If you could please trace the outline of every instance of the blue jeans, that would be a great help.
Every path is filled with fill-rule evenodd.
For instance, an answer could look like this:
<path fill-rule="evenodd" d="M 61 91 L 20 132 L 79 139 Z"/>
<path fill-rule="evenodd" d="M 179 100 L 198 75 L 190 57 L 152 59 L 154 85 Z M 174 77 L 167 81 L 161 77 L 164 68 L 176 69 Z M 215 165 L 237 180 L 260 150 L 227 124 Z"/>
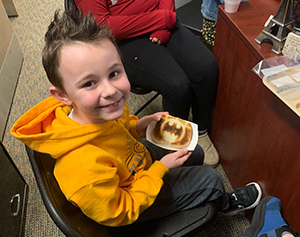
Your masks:
<path fill-rule="evenodd" d="M 123 63 L 130 82 L 132 85 L 159 92 L 162 96 L 163 110 L 168 111 L 172 115 L 184 119 L 188 119 L 191 107 L 192 109 L 192 119 L 194 123 L 198 124 L 198 130 L 207 130 L 213 108 L 217 90 L 218 72 L 218 66 L 215 57 L 209 50 L 193 33 L 177 22 L 171 33 L 170 40 L 164 45 L 158 45 L 150 42 L 149 35 L 144 35 L 121 41 L 118 45 L 122 54 Z"/>
<path fill-rule="evenodd" d="M 201 147 L 197 145 L 196 149 L 183 166 L 178 168 L 169 170 L 163 178 L 164 184 L 154 203 L 140 215 L 138 222 L 143 221 L 160 218 L 173 213 L 193 208 L 200 205 L 205 202 L 214 201 L 219 204 L 220 209 L 228 204 L 228 200 L 227 195 L 224 190 L 221 180 L 216 171 L 209 166 L 203 165 L 204 153 Z M 158 147 L 143 139 L 142 142 L 147 148 L 151 154 L 153 160 L 158 160 L 170 152 Z"/>
<path fill-rule="evenodd" d="M 209 20 L 213 21 L 217 21 L 218 7 L 220 4 L 224 4 L 224 0 L 203 0 L 201 7 L 201 12 L 203 16 L 204 17 Z M 249 1 L 247 0 L 241 0 L 241 2 L 245 1 Z"/>
<path fill-rule="evenodd" d="M 205 18 L 212 21 L 217 21 L 218 7 L 220 4 L 224 4 L 224 0 L 203 0 L 201 7 L 201 12 L 204 18 Z"/>

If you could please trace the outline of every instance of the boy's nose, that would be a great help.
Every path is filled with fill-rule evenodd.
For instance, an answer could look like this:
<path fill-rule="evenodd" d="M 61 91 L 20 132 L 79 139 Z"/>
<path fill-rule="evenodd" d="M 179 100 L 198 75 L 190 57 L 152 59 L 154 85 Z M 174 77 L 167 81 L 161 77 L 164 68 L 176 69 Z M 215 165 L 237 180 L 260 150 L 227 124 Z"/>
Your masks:
<path fill-rule="evenodd" d="M 108 97 L 112 96 L 116 94 L 117 90 L 113 84 L 108 80 L 107 80 L 103 83 L 102 87 L 103 85 L 102 90 L 102 97 Z"/>

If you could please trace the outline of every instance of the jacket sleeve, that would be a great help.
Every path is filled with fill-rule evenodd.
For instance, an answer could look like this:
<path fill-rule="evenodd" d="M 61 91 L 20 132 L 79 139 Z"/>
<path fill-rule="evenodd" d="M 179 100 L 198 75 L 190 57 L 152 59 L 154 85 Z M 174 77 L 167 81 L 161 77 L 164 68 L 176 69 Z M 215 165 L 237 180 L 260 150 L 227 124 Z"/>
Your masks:
<path fill-rule="evenodd" d="M 174 0 L 160 0 L 159 3 L 159 9 L 162 9 L 171 11 L 175 12 L 175 5 Z"/>
<path fill-rule="evenodd" d="M 107 6 L 106 1 L 102 0 L 95 1 L 85 0 L 77 0 L 76 3 L 83 12 L 85 14 L 92 12 L 96 18 L 98 23 L 110 27 L 115 38 L 118 41 L 128 38 L 134 37 L 159 30 L 166 29 L 170 30 L 174 27 L 176 20 L 176 12 L 164 9 L 159 9 L 154 11 L 148 12 L 132 15 L 111 15 Z"/>
<path fill-rule="evenodd" d="M 101 224 L 109 226 L 120 226 L 130 224 L 137 220 L 139 216 L 142 212 L 153 204 L 163 184 L 162 176 L 169 170 L 161 162 L 157 161 L 147 170 L 142 171 L 133 176 L 132 176 L 124 183 L 121 182 L 115 167 L 103 167 L 103 173 L 98 174 L 103 176 L 101 179 L 81 188 L 70 197 L 70 201 L 78 206 L 88 217 Z"/>
<path fill-rule="evenodd" d="M 154 38 L 155 37 L 159 39 L 162 43 L 167 43 L 169 40 L 171 36 L 171 34 L 170 30 L 166 29 L 162 29 L 164 30 L 157 30 L 152 33 L 151 32 L 150 38 Z M 175 7 L 174 0 L 160 0 L 159 3 L 158 9 L 167 10 L 174 12 L 175 12 Z"/>
<path fill-rule="evenodd" d="M 161 41 L 163 43 L 167 43 L 169 40 L 171 36 L 171 32 L 168 30 L 161 30 L 153 32 L 150 36 L 150 38 L 154 38 L 155 37 Z"/>

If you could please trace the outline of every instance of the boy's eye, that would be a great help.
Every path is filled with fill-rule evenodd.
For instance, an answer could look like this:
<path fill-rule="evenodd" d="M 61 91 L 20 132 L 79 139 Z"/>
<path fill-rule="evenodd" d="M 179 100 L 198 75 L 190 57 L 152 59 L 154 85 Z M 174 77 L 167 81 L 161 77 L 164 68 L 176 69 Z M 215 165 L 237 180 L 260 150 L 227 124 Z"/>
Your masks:
<path fill-rule="evenodd" d="M 94 83 L 91 81 L 90 81 L 86 83 L 82 86 L 85 87 L 91 87 Z"/>
<path fill-rule="evenodd" d="M 111 73 L 110 72 L 109 77 L 110 79 L 115 77 L 119 74 L 117 73 L 119 72 L 115 71 Z"/>

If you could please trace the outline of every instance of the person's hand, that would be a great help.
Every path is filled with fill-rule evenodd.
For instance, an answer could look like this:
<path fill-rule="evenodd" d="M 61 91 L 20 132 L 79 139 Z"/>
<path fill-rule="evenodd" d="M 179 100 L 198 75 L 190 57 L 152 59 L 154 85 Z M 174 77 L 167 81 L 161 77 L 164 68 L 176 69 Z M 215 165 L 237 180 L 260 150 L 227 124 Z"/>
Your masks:
<path fill-rule="evenodd" d="M 155 43 L 159 45 L 161 45 L 162 44 L 161 40 L 157 39 L 159 38 L 153 37 L 154 38 L 150 37 L 150 41 L 153 43 Z"/>
<path fill-rule="evenodd" d="M 142 117 L 137 123 L 136 128 L 136 130 L 139 136 L 142 138 L 146 137 L 146 131 L 147 127 L 151 121 L 159 121 L 160 119 L 161 118 L 157 115 L 170 114 L 167 112 L 159 112 L 154 114 Z"/>
<path fill-rule="evenodd" d="M 161 158 L 160 162 L 161 162 L 170 169 L 177 168 L 177 167 L 181 167 L 185 161 L 189 158 L 192 153 L 192 151 L 188 151 L 187 149 L 181 149 L 175 152 L 172 152 L 165 156 Z"/>
<path fill-rule="evenodd" d="M 159 45 L 164 44 L 168 42 L 171 36 L 171 32 L 169 30 L 165 29 L 161 30 L 158 30 L 152 33 L 151 34 L 149 38 L 151 42 Z"/>

